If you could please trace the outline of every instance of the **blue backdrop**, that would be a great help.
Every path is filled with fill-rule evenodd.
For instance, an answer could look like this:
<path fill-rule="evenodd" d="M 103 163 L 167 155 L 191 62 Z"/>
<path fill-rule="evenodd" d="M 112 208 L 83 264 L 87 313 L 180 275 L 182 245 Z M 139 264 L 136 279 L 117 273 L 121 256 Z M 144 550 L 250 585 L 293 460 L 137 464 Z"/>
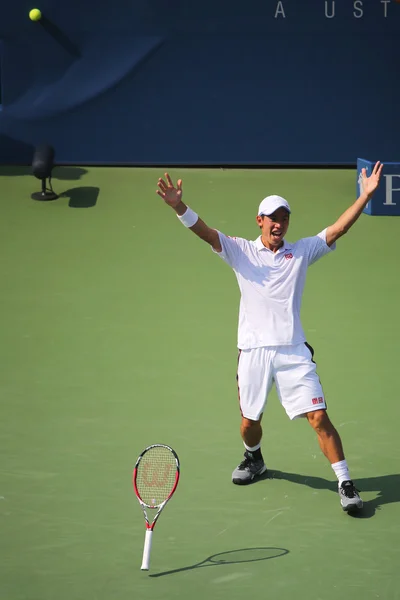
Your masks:
<path fill-rule="evenodd" d="M 45 142 L 55 145 L 57 163 L 213 164 L 355 164 L 358 156 L 386 161 L 399 161 L 400 119 L 397 105 L 400 94 L 400 3 L 387 0 L 308 0 L 302 3 L 297 0 L 200 0 L 107 0 L 85 1 L 36 0 L 45 18 L 37 24 L 29 20 L 28 11 L 36 5 L 22 0 L 3 5 L 0 26 L 1 81 L 0 154 L 1 163 L 30 162 L 35 145 Z"/>

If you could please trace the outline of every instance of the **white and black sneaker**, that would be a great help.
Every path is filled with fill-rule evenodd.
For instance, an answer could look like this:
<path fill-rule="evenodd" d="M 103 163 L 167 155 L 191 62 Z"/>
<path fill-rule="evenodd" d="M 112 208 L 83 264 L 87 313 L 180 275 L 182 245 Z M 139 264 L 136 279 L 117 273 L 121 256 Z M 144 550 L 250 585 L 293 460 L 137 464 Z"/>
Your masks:
<path fill-rule="evenodd" d="M 342 509 L 347 512 L 351 512 L 359 510 L 363 507 L 363 502 L 358 493 L 352 481 L 348 480 L 349 481 L 343 481 L 339 487 L 339 493 Z"/>
<path fill-rule="evenodd" d="M 243 485 L 247 484 L 253 481 L 254 478 L 261 475 L 267 471 L 267 468 L 262 457 L 260 453 L 261 458 L 254 458 L 253 453 L 246 450 L 244 454 L 244 459 L 235 469 L 232 474 L 232 481 L 234 484 Z"/>

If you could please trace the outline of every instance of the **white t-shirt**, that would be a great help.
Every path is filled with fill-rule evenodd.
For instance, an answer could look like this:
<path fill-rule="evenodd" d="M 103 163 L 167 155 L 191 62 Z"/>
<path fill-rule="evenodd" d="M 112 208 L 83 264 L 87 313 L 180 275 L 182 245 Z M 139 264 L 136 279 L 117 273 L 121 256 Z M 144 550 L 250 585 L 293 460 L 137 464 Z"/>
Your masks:
<path fill-rule="evenodd" d="M 235 272 L 241 294 L 238 329 L 238 349 L 247 349 L 266 346 L 293 345 L 305 342 L 306 338 L 300 320 L 301 301 L 308 267 L 326 254 L 335 249 L 336 245 L 328 246 L 326 242 L 326 229 L 315 236 L 301 239 L 292 244 L 284 240 L 283 246 L 275 253 L 268 249 L 262 243 L 260 235 L 254 242 L 236 237 L 230 237 L 218 232 L 223 252 L 217 253 Z"/>

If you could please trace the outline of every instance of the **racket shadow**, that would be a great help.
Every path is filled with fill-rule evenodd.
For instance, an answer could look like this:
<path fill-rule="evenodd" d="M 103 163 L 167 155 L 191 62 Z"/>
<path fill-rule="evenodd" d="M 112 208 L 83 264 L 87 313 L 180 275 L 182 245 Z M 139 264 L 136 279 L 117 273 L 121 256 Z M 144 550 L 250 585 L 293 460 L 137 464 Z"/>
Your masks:
<path fill-rule="evenodd" d="M 269 547 L 259 547 L 257 548 L 247 548 L 228 551 L 212 555 L 198 563 L 180 568 L 148 575 L 151 577 L 159 577 L 201 568 L 225 565 L 263 561 L 283 556 L 289 553 L 289 550 L 283 548 Z"/>

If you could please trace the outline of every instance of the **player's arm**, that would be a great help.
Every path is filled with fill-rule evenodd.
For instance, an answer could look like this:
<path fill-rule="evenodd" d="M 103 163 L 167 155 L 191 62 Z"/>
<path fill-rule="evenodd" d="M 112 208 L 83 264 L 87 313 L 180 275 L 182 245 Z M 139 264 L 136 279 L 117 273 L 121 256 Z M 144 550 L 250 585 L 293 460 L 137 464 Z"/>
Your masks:
<path fill-rule="evenodd" d="M 366 169 L 362 169 L 362 179 L 360 187 L 362 191 L 359 197 L 339 218 L 335 223 L 327 228 L 326 235 L 326 242 L 328 246 L 330 246 L 348 231 L 361 215 L 365 207 L 373 195 L 379 184 L 383 166 L 379 161 L 375 165 L 369 178 L 368 176 L 367 178 Z"/>
<path fill-rule="evenodd" d="M 210 228 L 202 219 L 182 202 L 182 180 L 177 180 L 177 186 L 175 187 L 168 173 L 165 173 L 166 181 L 159 177 L 157 194 L 163 199 L 166 204 L 173 208 L 183 224 L 196 234 L 200 238 L 211 245 L 214 250 L 218 252 L 222 252 L 222 248 L 218 233 L 215 229 Z"/>

